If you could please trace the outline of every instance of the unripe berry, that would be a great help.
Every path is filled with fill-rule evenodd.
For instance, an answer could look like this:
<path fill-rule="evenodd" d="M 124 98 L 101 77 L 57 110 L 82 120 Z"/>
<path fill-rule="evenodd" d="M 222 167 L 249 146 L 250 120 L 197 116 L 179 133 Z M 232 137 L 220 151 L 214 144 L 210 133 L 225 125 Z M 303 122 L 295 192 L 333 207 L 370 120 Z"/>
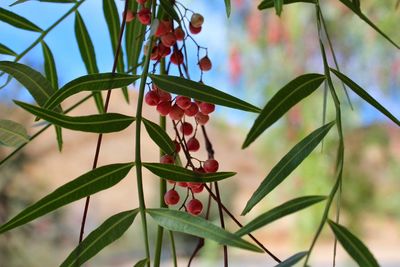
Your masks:
<path fill-rule="evenodd" d="M 193 34 L 197 34 L 201 32 L 202 28 L 203 27 L 194 27 L 190 22 L 189 25 L 189 31 Z"/>
<path fill-rule="evenodd" d="M 209 159 L 205 161 L 203 166 L 205 171 L 205 172 L 209 173 L 213 173 L 217 171 L 219 167 L 219 162 L 214 159 Z"/>
<path fill-rule="evenodd" d="M 164 202 L 168 205 L 175 205 L 179 202 L 180 198 L 178 192 L 173 189 L 167 191 L 164 196 Z"/>
<path fill-rule="evenodd" d="M 149 8 L 142 8 L 138 13 L 138 18 L 141 24 L 142 23 L 144 25 L 149 25 L 151 22 L 151 12 Z"/>
<path fill-rule="evenodd" d="M 215 110 L 215 105 L 210 103 L 202 102 L 201 104 L 200 102 L 199 108 L 201 112 L 202 113 L 206 115 L 210 114 L 211 113 Z"/>
<path fill-rule="evenodd" d="M 206 57 L 201 58 L 198 64 L 199 64 L 199 68 L 203 71 L 209 71 L 212 67 L 212 63 L 210 59 L 209 60 L 208 56 L 204 56 Z"/>
<path fill-rule="evenodd" d="M 152 106 L 156 106 L 159 102 L 160 100 L 158 94 L 154 91 L 150 91 L 146 93 L 145 97 L 145 101 L 148 105 Z"/>
<path fill-rule="evenodd" d="M 196 216 L 200 214 L 202 211 L 203 207 L 202 203 L 198 200 L 196 199 L 191 199 L 187 205 L 187 211 L 191 214 Z"/>
<path fill-rule="evenodd" d="M 190 117 L 194 116 L 198 113 L 199 109 L 197 104 L 193 102 L 191 102 L 190 107 L 184 110 L 185 115 L 189 116 Z"/>
<path fill-rule="evenodd" d="M 182 118 L 184 115 L 184 111 L 176 104 L 174 104 L 171 109 L 169 113 L 169 115 L 172 120 L 178 120 L 182 119 Z"/>
<path fill-rule="evenodd" d="M 199 150 L 200 146 L 200 144 L 198 140 L 194 137 L 190 138 L 187 142 L 187 147 L 189 151 L 193 151 L 194 152 Z"/>
<path fill-rule="evenodd" d="M 170 58 L 170 60 L 173 64 L 178 65 L 182 64 L 184 59 L 183 54 L 180 50 L 174 50 Z"/>
<path fill-rule="evenodd" d="M 185 121 L 182 125 L 181 123 L 180 131 L 185 135 L 191 135 L 193 131 L 193 127 L 190 123 L 186 122 Z"/>
<path fill-rule="evenodd" d="M 176 104 L 182 109 L 185 110 L 191 106 L 191 99 L 189 97 L 183 96 L 177 96 L 176 100 Z"/>
<path fill-rule="evenodd" d="M 167 164 L 174 164 L 175 161 L 173 156 L 169 155 L 163 155 L 160 159 L 160 163 Z"/>
<path fill-rule="evenodd" d="M 175 36 L 177 40 L 178 41 L 182 41 L 185 37 L 185 33 L 182 29 L 182 28 L 179 27 L 175 29 L 174 32 Z"/>
<path fill-rule="evenodd" d="M 201 113 L 203 112 L 198 112 L 195 116 L 195 120 L 196 120 L 198 124 L 203 125 L 204 125 L 208 122 L 209 118 L 209 116 L 205 114 Z"/>
<path fill-rule="evenodd" d="M 198 28 L 202 26 L 204 22 L 204 18 L 201 14 L 197 13 L 194 13 L 191 18 L 191 19 L 190 23 L 194 26 L 192 27 Z"/>
<path fill-rule="evenodd" d="M 166 46 L 166 47 L 170 47 L 174 45 L 176 42 L 176 38 L 174 34 L 175 33 L 170 32 L 168 33 L 167 33 L 161 37 L 161 40 L 162 44 Z"/>
<path fill-rule="evenodd" d="M 180 143 L 175 140 L 173 142 L 173 143 L 175 146 L 175 152 L 178 153 L 180 152 L 181 148 L 180 144 L 178 144 Z"/>
<path fill-rule="evenodd" d="M 126 21 L 127 23 L 130 22 L 135 19 L 135 15 L 131 10 L 127 10 L 126 15 Z M 125 14 L 124 11 L 122 15 L 124 18 Z"/>
<path fill-rule="evenodd" d="M 170 101 L 166 101 L 164 102 L 159 102 L 156 108 L 156 109 L 160 114 L 160 115 L 164 116 L 168 115 L 171 110 L 171 103 Z"/>

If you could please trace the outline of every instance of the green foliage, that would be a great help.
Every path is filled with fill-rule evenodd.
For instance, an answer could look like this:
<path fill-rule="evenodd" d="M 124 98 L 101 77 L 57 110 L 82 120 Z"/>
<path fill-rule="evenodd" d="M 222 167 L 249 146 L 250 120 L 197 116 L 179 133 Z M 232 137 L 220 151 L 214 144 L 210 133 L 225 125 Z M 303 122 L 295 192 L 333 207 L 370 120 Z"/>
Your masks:
<path fill-rule="evenodd" d="M 29 142 L 29 137 L 26 130 L 23 125 L 20 124 L 10 120 L 6 120 L 0 119 L 0 144 L 6 146 L 17 147 L 24 143 Z"/>
<path fill-rule="evenodd" d="M 304 251 L 305 252 L 300 252 L 295 254 L 277 265 L 274 267 L 289 267 L 293 266 L 303 258 L 306 256 L 308 252 Z"/>
<path fill-rule="evenodd" d="M 31 31 L 40 32 L 43 30 L 28 20 L 14 13 L 2 8 L 0 8 L 0 21 L 2 21 L 16 27 L 21 29 Z"/>
<path fill-rule="evenodd" d="M 146 119 L 142 119 L 145 126 L 146 130 L 151 138 L 158 146 L 163 152 L 164 153 L 168 154 L 172 154 L 174 153 L 176 148 L 171 139 L 168 135 L 164 129 L 163 129 L 157 124 Z"/>

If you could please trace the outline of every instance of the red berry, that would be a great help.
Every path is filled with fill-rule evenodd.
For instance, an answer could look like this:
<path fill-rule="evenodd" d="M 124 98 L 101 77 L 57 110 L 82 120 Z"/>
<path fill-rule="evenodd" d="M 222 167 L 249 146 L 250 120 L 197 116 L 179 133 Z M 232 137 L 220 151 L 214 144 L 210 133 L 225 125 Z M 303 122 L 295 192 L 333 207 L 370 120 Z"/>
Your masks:
<path fill-rule="evenodd" d="M 135 19 L 135 15 L 131 10 L 127 10 L 126 15 L 126 22 L 130 22 Z M 122 15 L 124 18 L 125 14 L 124 11 Z"/>
<path fill-rule="evenodd" d="M 197 104 L 193 102 L 191 102 L 189 107 L 188 108 L 184 110 L 185 115 L 186 115 L 190 117 L 194 116 L 198 113 L 199 109 Z"/>
<path fill-rule="evenodd" d="M 182 64 L 184 59 L 182 52 L 179 50 L 175 50 L 174 52 L 173 50 L 172 56 L 171 54 L 170 60 L 173 64 L 178 65 Z"/>
<path fill-rule="evenodd" d="M 169 155 L 163 155 L 160 159 L 160 163 L 167 164 L 174 164 L 175 161 L 173 156 Z"/>
<path fill-rule="evenodd" d="M 201 104 L 200 102 L 199 108 L 201 112 L 202 113 L 206 115 L 210 114 L 211 113 L 215 110 L 215 105 L 210 103 L 202 102 Z"/>
<path fill-rule="evenodd" d="M 162 44 L 166 46 L 166 47 L 170 47 L 174 45 L 176 42 L 176 38 L 174 34 L 175 33 L 170 32 L 168 33 L 167 33 L 161 37 L 161 40 Z"/>
<path fill-rule="evenodd" d="M 178 143 L 175 139 L 173 142 L 175 146 L 175 152 L 178 153 L 180 152 L 181 147 L 179 143 L 179 141 Z"/>
<path fill-rule="evenodd" d="M 158 46 L 158 52 L 160 57 L 163 58 L 167 56 L 171 53 L 171 49 L 170 48 L 165 46 L 161 43 Z"/>
<path fill-rule="evenodd" d="M 187 147 L 189 151 L 193 151 L 194 152 L 199 150 L 200 146 L 200 144 L 198 140 L 194 137 L 190 138 L 187 142 Z"/>
<path fill-rule="evenodd" d="M 151 22 L 151 12 L 149 8 L 142 8 L 138 13 L 138 18 L 140 22 L 141 23 L 145 25 L 149 25 Z"/>
<path fill-rule="evenodd" d="M 189 31 L 193 34 L 197 34 L 201 32 L 202 27 L 194 27 L 190 22 L 189 24 Z"/>
<path fill-rule="evenodd" d="M 195 172 L 202 173 L 206 173 L 203 167 L 198 167 L 200 168 L 196 168 L 195 171 Z"/>
<path fill-rule="evenodd" d="M 145 4 L 147 0 L 137 0 L 138 3 L 143 5 L 144 4 Z"/>
<path fill-rule="evenodd" d="M 203 125 L 204 125 L 208 122 L 209 118 L 209 116 L 205 114 L 201 113 L 203 112 L 198 112 L 195 116 L 195 120 L 196 120 L 198 124 Z"/>
<path fill-rule="evenodd" d="M 164 116 L 168 115 L 171 110 L 171 102 L 169 101 L 165 101 L 163 102 L 159 102 L 156 109 L 157 109 L 158 112 L 163 116 Z"/>
<path fill-rule="evenodd" d="M 159 102 L 160 100 L 158 94 L 154 91 L 150 91 L 146 93 L 145 97 L 145 101 L 148 105 L 152 106 L 156 106 Z"/>
<path fill-rule="evenodd" d="M 171 31 L 171 23 L 170 21 L 166 21 L 162 20 L 163 21 L 159 21 L 159 24 L 155 33 L 155 36 L 158 37 L 159 37 Z"/>
<path fill-rule="evenodd" d="M 166 102 L 171 101 L 172 98 L 170 93 L 167 92 L 163 90 L 158 88 L 153 84 L 153 86 L 152 87 L 154 92 L 155 90 L 158 94 L 160 101 L 161 102 Z"/>
<path fill-rule="evenodd" d="M 204 184 L 199 182 L 189 182 L 188 185 L 191 189 L 193 192 L 194 193 L 198 193 L 202 192 L 204 188 Z"/>
<path fill-rule="evenodd" d="M 151 52 L 150 58 L 153 60 L 157 60 L 156 61 L 160 60 L 161 56 L 160 58 L 159 52 L 159 48 L 160 47 L 157 46 L 153 47 L 153 48 Z"/>
<path fill-rule="evenodd" d="M 201 58 L 198 64 L 199 64 L 200 69 L 203 71 L 209 71 L 212 67 L 212 63 L 210 59 L 209 60 L 208 56 L 204 56 L 206 57 Z"/>
<path fill-rule="evenodd" d="M 219 167 L 219 162 L 214 159 L 209 159 L 205 161 L 203 167 L 204 165 L 204 168 L 205 172 L 209 173 L 213 173 L 217 171 Z"/>
<path fill-rule="evenodd" d="M 186 122 L 185 121 L 182 125 L 181 123 L 180 131 L 185 135 L 191 135 L 193 131 L 193 127 L 190 123 Z"/>
<path fill-rule="evenodd" d="M 201 14 L 197 13 L 194 13 L 191 18 L 190 24 L 194 26 L 192 27 L 198 28 L 202 26 L 204 22 L 204 18 Z"/>
<path fill-rule="evenodd" d="M 187 182 L 178 182 L 177 185 L 183 187 L 188 187 L 188 186 Z"/>
<path fill-rule="evenodd" d="M 171 109 L 169 113 L 169 115 L 172 120 L 178 120 L 182 119 L 182 118 L 184 115 L 184 111 L 176 104 L 174 104 Z"/>
<path fill-rule="evenodd" d="M 167 191 L 164 196 L 164 200 L 167 205 L 175 205 L 179 202 L 180 198 L 178 192 L 173 189 Z"/>
<path fill-rule="evenodd" d="M 181 109 L 185 110 L 191 106 L 191 99 L 185 96 L 178 96 L 176 99 L 176 103 Z"/>
<path fill-rule="evenodd" d="M 174 33 L 176 37 L 177 41 L 182 41 L 185 37 L 185 33 L 182 29 L 182 28 L 179 27 L 175 29 L 174 32 Z"/>
<path fill-rule="evenodd" d="M 187 205 L 187 210 L 190 214 L 195 215 L 195 216 L 200 214 L 202 211 L 203 207 L 202 203 L 198 200 L 196 199 L 191 199 Z"/>

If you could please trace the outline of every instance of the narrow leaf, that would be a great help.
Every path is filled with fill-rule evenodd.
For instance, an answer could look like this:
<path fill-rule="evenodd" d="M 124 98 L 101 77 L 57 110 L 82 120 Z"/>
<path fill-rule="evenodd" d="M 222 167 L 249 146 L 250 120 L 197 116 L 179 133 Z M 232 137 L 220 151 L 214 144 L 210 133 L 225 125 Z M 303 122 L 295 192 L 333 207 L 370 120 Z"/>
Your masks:
<path fill-rule="evenodd" d="M 272 209 L 267 212 L 260 215 L 236 232 L 237 235 L 242 236 L 252 232 L 270 223 L 287 215 L 291 214 L 308 207 L 321 201 L 326 199 L 326 196 L 306 196 L 294 199 L 293 199 L 283 204 Z"/>
<path fill-rule="evenodd" d="M 167 209 L 147 209 L 146 211 L 158 224 L 167 229 L 173 231 L 182 232 L 188 234 L 215 241 L 221 244 L 258 252 L 263 252 L 258 247 L 223 229 L 200 217 L 196 217 L 191 215 L 186 212 Z"/>
<path fill-rule="evenodd" d="M 29 137 L 25 128 L 20 124 L 10 120 L 6 120 L 0 119 L 0 144 L 7 146 L 16 147 L 17 147 L 25 143 L 29 142 Z"/>
<path fill-rule="evenodd" d="M 60 187 L 34 204 L 25 209 L 5 224 L 0 227 L 0 234 L 27 223 L 63 206 L 90 195 L 111 187 L 123 179 L 134 165 L 133 163 L 125 163 L 123 164 L 114 164 L 100 167 L 89 172 Z"/>
<path fill-rule="evenodd" d="M 148 261 L 148 259 L 143 259 L 139 261 L 133 266 L 136 267 L 145 267 L 147 265 Z"/>
<path fill-rule="evenodd" d="M 125 211 L 114 215 L 108 219 L 96 229 L 89 234 L 71 253 L 67 258 L 59 267 L 76 267 L 80 266 L 101 251 L 101 250 L 121 237 L 131 225 L 139 211 L 138 209 L 133 209 L 135 210 Z"/>
<path fill-rule="evenodd" d="M 2 8 L 0 8 L 0 21 L 2 21 L 18 28 L 31 31 L 40 32 L 42 31 L 42 29 L 23 17 L 17 14 Z"/>
<path fill-rule="evenodd" d="M 134 76 L 125 74 L 111 73 L 101 73 L 99 74 L 91 74 L 80 77 L 71 81 L 58 90 L 49 99 L 45 104 L 44 108 L 52 109 L 63 101 L 67 98 L 75 94 L 85 91 L 97 91 L 113 89 L 128 85 L 134 82 L 140 76 Z"/>
<path fill-rule="evenodd" d="M 125 37 L 128 67 L 132 69 L 132 73 L 136 75 L 139 62 L 139 58 L 142 48 L 144 40 L 146 26 L 142 24 L 136 19 L 132 21 L 127 24 Z M 134 13 L 136 13 L 138 9 L 138 5 L 137 1 L 130 1 L 129 5 L 129 9 Z"/>
<path fill-rule="evenodd" d="M 47 45 L 44 41 L 41 41 L 43 54 L 44 55 L 45 63 L 45 73 L 46 77 L 50 82 L 52 86 L 54 89 L 58 89 L 58 77 L 56 69 L 55 61 L 53 55 L 51 51 Z"/>
<path fill-rule="evenodd" d="M 299 102 L 317 89 L 325 79 L 324 75 L 311 73 L 300 76 L 290 82 L 278 91 L 266 105 L 255 121 L 243 144 L 242 148 L 245 148 L 251 144 L 254 140 L 279 119 L 290 109 Z"/>
<path fill-rule="evenodd" d="M 276 13 L 279 17 L 281 15 L 283 8 L 283 0 L 274 0 L 274 4 Z"/>
<path fill-rule="evenodd" d="M 165 12 L 167 14 L 174 20 L 180 24 L 180 19 L 178 14 L 174 8 L 173 2 L 168 0 L 160 0 L 160 5 L 161 7 Z"/>
<path fill-rule="evenodd" d="M 241 110 L 253 112 L 259 112 L 260 109 L 242 100 L 209 86 L 183 78 L 174 76 L 166 75 L 150 75 L 151 78 L 156 85 L 160 88 L 171 93 L 182 95 L 206 102 Z"/>
<path fill-rule="evenodd" d="M 76 0 L 37 0 L 40 2 L 58 3 L 63 3 L 67 4 L 72 3 L 76 3 Z M 28 0 L 19 0 L 17 1 L 16 1 L 9 6 L 13 6 L 30 1 Z"/>
<path fill-rule="evenodd" d="M 167 154 L 171 154 L 175 152 L 175 146 L 172 141 L 171 139 L 164 129 L 163 129 L 157 124 L 143 118 L 143 122 L 145 126 L 146 130 L 153 141 L 160 147 L 163 152 Z"/>
<path fill-rule="evenodd" d="M 79 12 L 77 10 L 75 13 L 75 34 L 81 56 L 86 68 L 88 74 L 93 74 L 99 72 L 96 61 L 96 57 L 94 48 L 93 44 L 83 20 Z M 100 92 L 93 92 L 93 94 L 97 108 L 100 113 L 104 113 L 104 109 L 103 100 Z"/>
<path fill-rule="evenodd" d="M 321 141 L 329 131 L 334 124 L 334 121 L 319 128 L 311 133 L 297 144 L 275 165 L 267 176 L 262 182 L 250 199 L 247 203 L 245 208 L 242 213 L 243 216 L 247 213 L 269 193 L 275 188 L 295 169 L 300 165 Z"/>
<path fill-rule="evenodd" d="M 231 11 L 231 1 L 229 0 L 224 0 L 225 4 L 226 13 L 228 18 L 230 17 Z"/>
<path fill-rule="evenodd" d="M 0 54 L 8 55 L 13 56 L 17 56 L 17 54 L 12 50 L 6 46 L 0 43 Z"/>
<path fill-rule="evenodd" d="M 374 107 L 383 114 L 385 115 L 395 123 L 399 126 L 400 126 L 400 121 L 383 106 L 370 95 L 362 88 L 348 77 L 342 73 L 336 70 L 331 68 L 330 70 L 342 81 L 354 92 L 363 99 Z"/>
<path fill-rule="evenodd" d="M 308 254 L 307 250 L 302 252 L 296 253 L 296 254 L 292 256 L 275 266 L 276 267 L 290 267 L 292 266 L 298 262 Z"/>
<path fill-rule="evenodd" d="M 77 117 L 71 117 L 60 114 L 50 110 L 38 107 L 23 102 L 13 101 L 18 105 L 32 114 L 55 125 L 72 130 L 87 132 L 98 133 L 106 133 L 117 132 L 122 130 L 126 128 L 134 121 L 133 117 L 115 113 L 110 113 L 93 115 Z"/>
<path fill-rule="evenodd" d="M 274 7 L 275 0 L 264 0 L 258 5 L 258 9 L 261 10 Z M 283 4 L 289 4 L 302 2 L 300 3 L 311 3 L 315 4 L 316 2 L 316 0 L 283 0 Z"/>
<path fill-rule="evenodd" d="M 162 178 L 178 182 L 202 182 L 204 183 L 217 181 L 225 179 L 233 176 L 237 173 L 233 172 L 226 172 L 206 173 L 202 173 L 191 171 L 185 168 L 171 164 L 151 163 L 143 163 L 143 166 L 156 175 Z"/>
<path fill-rule="evenodd" d="M 330 220 L 327 220 L 330 226 L 336 237 L 343 247 L 352 258 L 357 262 L 360 267 L 379 267 L 378 263 L 372 254 L 366 246 L 354 235 L 348 230 L 344 227 Z"/>

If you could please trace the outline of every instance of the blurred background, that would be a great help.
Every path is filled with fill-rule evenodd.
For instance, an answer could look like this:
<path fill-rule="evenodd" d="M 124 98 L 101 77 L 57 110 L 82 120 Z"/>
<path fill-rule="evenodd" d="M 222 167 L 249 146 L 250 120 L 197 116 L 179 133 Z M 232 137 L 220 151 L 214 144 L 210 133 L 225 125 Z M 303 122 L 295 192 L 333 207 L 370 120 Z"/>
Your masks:
<path fill-rule="evenodd" d="M 261 107 L 286 83 L 303 73 L 323 71 L 318 41 L 314 6 L 307 4 L 295 4 L 284 6 L 282 17 L 277 17 L 273 9 L 261 11 L 257 10 L 258 0 L 232 0 L 232 16 L 226 19 L 224 0 L 185 1 L 180 1 L 191 9 L 204 15 L 205 21 L 202 32 L 195 37 L 199 44 L 207 47 L 214 68 L 203 77 L 205 83 L 244 99 Z M 319 147 L 284 182 L 245 217 L 238 216 L 248 199 L 274 165 L 300 140 L 323 123 L 323 87 L 296 106 L 246 150 L 239 149 L 256 115 L 218 107 L 207 126 L 221 170 L 238 172 L 237 176 L 221 183 L 223 201 L 244 224 L 258 214 L 295 197 L 314 194 L 328 194 L 333 183 L 333 178 L 337 140 L 335 130 L 330 133 L 324 143 L 324 148 Z M 341 222 L 363 239 L 383 267 L 400 266 L 400 131 L 395 125 L 355 95 L 349 92 L 353 111 L 340 85 L 336 83 L 342 103 L 346 147 Z M 28 205 L 36 201 L 66 182 L 91 169 L 97 135 L 64 130 L 65 143 L 63 153 L 58 153 L 54 130 L 50 128 L 0 168 L 0 223 L 5 222 Z M 400 54 L 397 49 L 336 0 L 322 2 L 322 8 L 341 70 L 360 85 L 397 117 L 400 117 Z M 84 202 L 78 201 L 31 223 L 0 236 L 0 267 L 45 266 L 58 266 L 76 245 Z M 255 232 L 255 236 L 282 259 L 300 251 L 307 250 L 322 215 L 323 203 L 283 219 Z M 55 28 L 45 39 L 54 54 L 59 76 L 60 85 L 86 73 L 74 36 L 73 14 Z M 92 199 L 86 234 L 117 212 L 138 207 L 135 176 L 133 172 L 115 187 L 95 195 Z M 90 261 L 87 266 L 131 266 L 144 255 L 140 222 L 138 217 L 126 234 Z M 79 8 L 95 45 L 100 72 L 111 71 L 113 55 L 102 10 L 102 1 L 88 0 Z M 396 0 L 379 1 L 367 0 L 361 2 L 363 12 L 397 43 L 400 43 L 400 8 L 396 9 Z M 71 8 L 69 4 L 51 4 L 32 1 L 9 8 L 12 1 L 2 0 L 0 6 L 23 16 L 45 29 Z M 6 88 L 0 90 L 0 119 L 13 119 L 25 125 L 32 136 L 39 128 L 28 114 L 14 107 L 12 99 L 31 101 L 25 89 L 13 80 Z M 99 165 L 134 160 L 133 126 L 122 133 L 105 135 Z M 24 32 L 0 21 L 0 42 L 20 53 L 38 37 L 38 33 Z M 325 228 L 312 257 L 312 266 L 328 266 L 332 258 L 333 238 L 329 229 Z M 231 266 L 272 266 L 273 262 L 266 256 L 229 248 Z M 221 266 L 222 249 L 214 242 L 208 242 L 192 266 Z M 186 266 L 188 258 L 196 245 L 197 239 L 190 236 L 176 234 L 178 254 L 181 266 Z M 131 105 L 126 105 L 119 90 L 113 94 L 110 111 L 134 115 L 136 90 L 131 88 Z M 158 179 L 146 171 L 145 186 L 147 205 L 154 208 L 158 202 Z M 21 62 L 43 72 L 43 58 L 40 45 L 23 58 Z M 143 133 L 143 161 L 158 161 L 157 149 L 145 132 Z M 168 236 L 164 236 L 163 266 L 172 266 Z M 357 266 L 343 250 L 339 249 L 337 266 Z M 70 114 L 88 114 L 96 112 L 93 102 L 89 101 Z M 199 79 L 195 56 L 195 46 L 188 46 L 193 52 L 190 59 L 193 80 Z M 156 122 L 159 118 L 154 109 L 145 107 L 144 115 Z M 333 103 L 328 99 L 326 122 L 334 118 Z M 0 146 L 0 160 L 7 156 L 13 149 Z M 155 240 L 156 225 L 150 220 L 151 240 Z M 218 225 L 218 219 L 214 204 L 211 219 Z M 228 229 L 235 232 L 236 226 L 227 218 Z M 66 101 L 67 108 L 82 96 Z M 124 1 L 116 1 L 121 14 Z M 13 60 L 13 58 L 1 55 L 0 60 Z M 203 150 L 197 157 L 205 159 L 206 155 Z M 206 201 L 206 192 L 200 197 Z M 3 75 L 1 85 L 7 79 Z"/>

